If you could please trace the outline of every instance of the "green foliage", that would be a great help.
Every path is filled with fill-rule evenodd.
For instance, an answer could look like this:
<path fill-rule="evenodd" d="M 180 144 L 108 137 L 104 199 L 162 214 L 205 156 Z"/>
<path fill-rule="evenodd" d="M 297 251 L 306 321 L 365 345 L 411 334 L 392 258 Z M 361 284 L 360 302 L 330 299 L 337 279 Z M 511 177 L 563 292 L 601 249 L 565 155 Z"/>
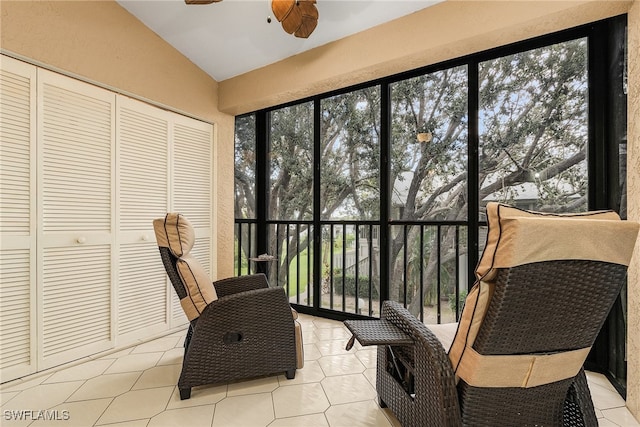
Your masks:
<path fill-rule="evenodd" d="M 461 313 L 461 311 L 463 307 L 465 301 L 468 294 L 468 290 L 461 290 L 460 292 L 459 290 L 458 307 Z M 453 293 L 448 295 L 449 303 L 449 307 L 454 314 L 456 310 L 455 301 L 455 293 Z"/>
<path fill-rule="evenodd" d="M 344 278 L 344 291 L 346 295 L 356 297 L 356 279 L 354 275 L 347 274 Z M 358 282 L 358 297 L 367 299 L 370 297 L 369 292 L 369 276 L 360 276 Z M 342 295 L 343 291 L 342 282 L 343 278 L 342 274 L 334 275 L 334 289 L 336 294 Z M 371 289 L 372 299 L 379 299 L 379 295 L 378 291 L 379 287 L 377 279 L 372 279 Z"/>

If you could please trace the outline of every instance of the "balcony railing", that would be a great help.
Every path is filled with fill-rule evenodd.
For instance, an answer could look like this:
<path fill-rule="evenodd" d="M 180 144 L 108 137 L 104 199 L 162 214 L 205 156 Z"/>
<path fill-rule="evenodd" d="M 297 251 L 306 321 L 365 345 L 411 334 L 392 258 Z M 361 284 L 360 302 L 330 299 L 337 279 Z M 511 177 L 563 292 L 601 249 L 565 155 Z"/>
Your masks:
<path fill-rule="evenodd" d="M 465 222 L 394 222 L 389 225 L 389 277 L 381 281 L 380 275 L 381 255 L 380 247 L 381 225 L 374 221 L 321 221 L 319 227 L 320 245 L 319 264 L 314 263 L 314 223 L 310 221 L 267 221 L 269 254 L 275 259 L 266 263 L 270 284 L 284 287 L 292 303 L 317 309 L 331 310 L 339 313 L 379 317 L 381 296 L 401 302 L 426 323 L 440 323 L 457 321 L 468 286 L 467 245 L 467 226 Z M 236 220 L 236 275 L 258 272 L 258 263 L 249 260 L 256 257 L 256 222 L 252 220 Z M 319 302 L 314 302 L 314 282 L 319 277 Z M 322 266 L 319 275 L 314 274 L 314 265 Z"/>

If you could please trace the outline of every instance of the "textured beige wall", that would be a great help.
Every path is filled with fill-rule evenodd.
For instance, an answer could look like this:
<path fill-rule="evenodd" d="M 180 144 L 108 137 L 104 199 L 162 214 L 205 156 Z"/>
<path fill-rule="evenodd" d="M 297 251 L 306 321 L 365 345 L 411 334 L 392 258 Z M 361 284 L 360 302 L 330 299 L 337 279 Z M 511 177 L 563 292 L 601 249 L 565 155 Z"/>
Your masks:
<path fill-rule="evenodd" d="M 629 74 L 628 111 L 628 136 L 627 171 L 628 187 L 627 191 L 628 201 L 628 219 L 640 222 L 640 1 L 636 0 L 628 12 L 628 70 Z M 640 238 L 636 246 L 628 274 L 628 346 L 627 351 L 628 357 L 627 374 L 627 406 L 637 419 L 640 420 Z"/>
<path fill-rule="evenodd" d="M 64 72 L 132 94 L 216 124 L 214 148 L 216 155 L 214 161 L 216 210 L 214 214 L 217 240 L 217 277 L 232 276 L 233 268 L 233 116 L 219 112 L 217 106 L 218 83 L 145 26 L 114 1 L 0 1 L 0 47 L 5 51 Z"/>

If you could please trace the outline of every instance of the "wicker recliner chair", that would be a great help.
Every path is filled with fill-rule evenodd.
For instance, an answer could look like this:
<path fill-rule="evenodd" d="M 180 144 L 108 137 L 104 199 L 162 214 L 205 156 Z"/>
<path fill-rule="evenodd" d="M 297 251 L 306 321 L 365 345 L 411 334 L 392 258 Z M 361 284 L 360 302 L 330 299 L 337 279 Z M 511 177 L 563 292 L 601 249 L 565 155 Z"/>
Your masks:
<path fill-rule="evenodd" d="M 362 345 L 378 345 L 377 370 L 377 391 L 381 406 L 388 406 L 404 426 L 598 426 L 583 367 L 584 361 L 625 280 L 626 272 L 637 237 L 639 224 L 620 220 L 615 212 L 604 211 L 570 215 L 543 214 L 521 210 L 491 202 L 486 208 L 489 227 L 486 247 L 476 270 L 477 280 L 467 298 L 459 324 L 426 326 L 397 302 L 384 301 L 380 321 L 357 320 L 344 322 Z M 442 344 L 447 335 L 453 339 L 451 346 Z"/>
<path fill-rule="evenodd" d="M 189 399 L 192 387 L 284 372 L 288 379 L 295 378 L 296 368 L 301 368 L 303 364 L 301 328 L 282 288 L 270 288 L 264 274 L 228 278 L 213 282 L 195 258 L 189 254 L 195 239 L 193 227 L 182 214 L 168 213 L 166 217 L 154 220 L 154 228 L 163 264 L 190 322 L 190 326 L 184 343 L 185 349 L 182 369 L 178 384 L 181 399 Z"/>

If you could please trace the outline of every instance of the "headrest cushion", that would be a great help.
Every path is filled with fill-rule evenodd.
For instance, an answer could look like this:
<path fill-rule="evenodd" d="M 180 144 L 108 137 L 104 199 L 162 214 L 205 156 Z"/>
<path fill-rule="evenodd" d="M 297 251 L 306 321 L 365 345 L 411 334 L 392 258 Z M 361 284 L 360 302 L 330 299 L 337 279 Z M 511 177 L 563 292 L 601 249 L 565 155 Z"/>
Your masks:
<path fill-rule="evenodd" d="M 168 247 L 173 255 L 178 258 L 188 255 L 192 248 L 195 242 L 195 233 L 192 225 L 184 216 L 178 213 L 167 213 L 164 219 L 157 219 L 153 221 L 158 246 L 163 247 Z"/>
<path fill-rule="evenodd" d="M 525 210 L 516 208 L 504 204 L 493 202 L 487 203 L 487 213 L 488 231 L 486 244 L 482 255 L 476 269 L 476 275 L 477 279 L 490 280 L 495 276 L 495 264 L 496 252 L 503 237 L 503 224 L 505 220 L 512 218 L 520 218 L 524 217 L 533 218 L 548 218 L 590 220 L 606 220 L 619 221 L 620 217 L 613 211 L 596 211 L 566 214 L 545 213 Z"/>

